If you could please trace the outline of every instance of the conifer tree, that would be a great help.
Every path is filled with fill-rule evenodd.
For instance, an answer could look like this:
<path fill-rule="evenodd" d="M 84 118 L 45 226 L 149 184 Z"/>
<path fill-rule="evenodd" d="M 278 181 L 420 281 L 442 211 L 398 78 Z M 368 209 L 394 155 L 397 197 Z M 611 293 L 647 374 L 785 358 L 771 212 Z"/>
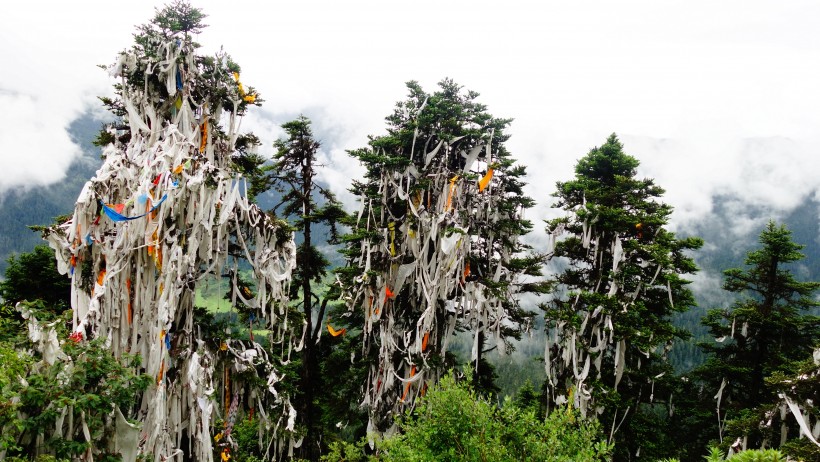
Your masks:
<path fill-rule="evenodd" d="M 709 355 L 707 362 L 696 370 L 696 376 L 706 383 L 706 398 L 714 410 L 717 403 L 716 425 L 710 433 L 711 437 L 729 444 L 740 438 L 744 439 L 744 445 L 750 448 L 780 446 L 781 439 L 780 414 L 770 409 L 785 389 L 767 380 L 776 375 L 781 383 L 787 376 L 797 376 L 799 362 L 810 356 L 820 338 L 820 317 L 809 314 L 809 310 L 819 305 L 814 294 L 820 286 L 820 282 L 798 280 L 793 273 L 794 265 L 805 257 L 800 251 L 804 247 L 792 241 L 791 231 L 770 221 L 759 237 L 761 247 L 748 253 L 745 262 L 747 268 L 733 268 L 725 271 L 724 289 L 740 296 L 731 308 L 711 309 L 702 321 L 716 340 L 701 345 Z M 797 425 L 791 421 L 789 431 L 793 438 L 797 436 Z"/>
<path fill-rule="evenodd" d="M 294 446 L 296 411 L 282 382 L 289 355 L 298 342 L 302 327 L 287 322 L 288 283 L 295 263 L 295 246 L 290 229 L 267 215 L 242 194 L 243 174 L 258 179 L 259 158 L 253 154 L 257 137 L 239 132 L 239 118 L 261 101 L 256 91 L 240 81 L 240 68 L 224 51 L 212 56 L 201 56 L 194 36 L 204 28 L 204 14 L 186 2 L 178 1 L 159 10 L 149 23 L 138 28 L 134 46 L 120 54 L 108 72 L 118 79 L 114 97 L 101 100 L 119 118 L 99 134 L 96 143 L 103 147 L 104 164 L 82 190 L 69 220 L 44 232 L 56 255 L 58 270 L 71 278 L 72 341 L 83 342 L 99 338 L 117 359 L 128 353 L 140 354 L 139 368 L 152 378 L 139 407 L 120 409 L 124 416 L 139 422 L 142 437 L 128 441 L 130 454 L 158 461 L 179 457 L 203 461 L 228 458 L 235 445 L 231 435 L 234 424 L 248 414 L 259 418 L 269 459 Z M 205 278 L 217 278 L 229 273 L 231 305 L 266 327 L 269 345 L 279 347 L 266 350 L 258 342 L 242 340 L 235 330 L 221 331 L 216 338 L 194 305 L 196 290 Z M 240 279 L 240 263 L 256 284 L 250 287 Z M 54 434 L 67 424 L 60 419 Z"/>
<path fill-rule="evenodd" d="M 304 427 L 305 435 L 301 450 L 303 458 L 315 461 L 319 455 L 321 437 L 320 414 L 324 411 L 316 405 L 324 389 L 325 379 L 320 369 L 321 353 L 320 338 L 324 327 L 323 322 L 329 300 L 338 297 L 338 286 L 330 284 L 330 291 L 323 296 L 316 286 L 324 282 L 330 263 L 316 245 L 338 243 L 337 224 L 345 215 L 341 205 L 331 191 L 316 182 L 319 165 L 317 157 L 321 145 L 313 136 L 310 120 L 303 116 L 282 125 L 287 137 L 276 141 L 274 146 L 277 150 L 274 164 L 264 170 L 268 171 L 267 179 L 283 196 L 275 211 L 282 205 L 282 216 L 294 218 L 293 229 L 302 239 L 296 250 L 296 263 L 289 295 L 300 307 L 299 312 L 305 330 L 300 354 L 300 376 L 297 388 L 296 404 L 300 424 Z M 323 239 L 317 234 L 319 225 L 326 225 L 329 235 Z M 329 325 L 331 335 L 339 333 Z"/>
<path fill-rule="evenodd" d="M 363 402 L 371 416 L 370 429 L 383 430 L 392 423 L 392 415 L 411 404 L 427 388 L 427 382 L 436 380 L 445 361 L 448 341 L 456 330 L 469 330 L 474 338 L 471 360 L 478 365 L 478 375 L 489 372 L 483 356 L 488 348 L 510 348 L 505 342 L 521 334 L 532 314 L 520 307 L 512 294 L 539 288 L 522 277 L 539 274 L 539 257 L 525 254 L 527 247 L 518 240 L 533 226 L 522 215 L 534 202 L 522 192 L 525 168 L 516 164 L 504 145 L 509 119 L 494 118 L 477 99 L 478 93 L 465 91 L 451 80 L 443 80 L 434 94 L 427 93 L 415 82 L 408 82 L 409 98 L 397 104 L 394 113 L 387 117 L 387 135 L 372 137 L 368 147 L 350 152 L 368 169 L 363 180 L 352 187 L 363 207 L 352 223 L 352 233 L 346 237 L 348 266 L 342 270 L 350 325 L 362 334 L 361 353 L 368 366 Z"/>
<path fill-rule="evenodd" d="M 69 282 L 57 270 L 53 252 L 47 245 L 42 244 L 35 247 L 32 251 L 9 257 L 4 279 L 0 283 L 0 296 L 5 304 L 12 306 L 23 300 L 33 301 L 38 299 L 43 301 L 47 307 L 58 314 L 69 307 L 70 291 Z"/>
<path fill-rule="evenodd" d="M 658 201 L 665 191 L 650 179 L 637 179 L 638 160 L 624 153 L 622 144 L 613 133 L 601 147 L 594 148 L 575 165 L 575 179 L 557 184 L 556 203 L 568 215 L 547 222 L 553 248 L 548 250 L 558 271 L 550 281 L 554 289 L 553 300 L 543 305 L 549 334 L 545 357 L 548 378 L 545 384 L 546 400 L 550 407 L 570 400 L 586 418 L 599 418 L 611 439 L 617 436 L 615 449 L 617 458 L 637 453 L 642 441 L 632 437 L 631 425 L 636 412 L 642 412 L 642 403 L 650 403 L 670 396 L 663 386 L 672 369 L 665 356 L 673 340 L 687 337 L 687 333 L 671 325 L 671 314 L 688 309 L 695 302 L 683 276 L 697 270 L 687 251 L 701 247 L 702 241 L 696 238 L 679 239 L 666 228 L 673 207 Z"/>
<path fill-rule="evenodd" d="M 782 412 L 785 406 L 791 416 L 780 421 L 781 439 L 783 435 L 783 429 L 786 428 L 786 440 L 779 448 L 786 454 L 796 460 L 820 460 L 820 434 L 818 434 L 820 418 L 820 409 L 817 405 L 818 390 L 820 390 L 820 339 L 815 339 L 815 348 L 809 358 L 801 362 L 793 363 L 788 367 L 792 372 L 776 372 L 766 379 L 766 385 L 777 392 L 777 401 L 770 404 L 769 409 L 765 411 L 764 416 L 783 417 Z M 793 438 L 796 433 L 799 438 Z M 770 422 L 766 421 L 767 427 Z M 788 439 L 790 434 L 792 438 Z"/>

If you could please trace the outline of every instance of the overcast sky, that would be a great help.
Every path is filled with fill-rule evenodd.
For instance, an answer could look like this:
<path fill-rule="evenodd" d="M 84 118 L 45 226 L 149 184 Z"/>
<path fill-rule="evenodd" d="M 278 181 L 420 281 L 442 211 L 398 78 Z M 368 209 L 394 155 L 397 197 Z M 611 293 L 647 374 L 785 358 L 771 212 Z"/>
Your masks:
<path fill-rule="evenodd" d="M 531 219 L 545 217 L 555 181 L 570 179 L 575 161 L 616 131 L 628 151 L 642 162 L 641 175 L 655 178 L 668 191 L 664 199 L 675 207 L 674 224 L 681 227 L 710 212 L 713 194 L 736 194 L 759 206 L 786 209 L 816 191 L 820 180 L 820 2 L 810 1 L 519 1 L 515 2 L 457 1 L 208 1 L 192 2 L 210 16 L 199 41 L 209 53 L 223 46 L 243 68 L 242 83 L 256 87 L 267 102 L 242 123 L 260 136 L 267 146 L 282 133 L 277 125 L 302 112 L 313 118 L 315 132 L 324 138 L 329 167 L 327 178 L 341 192 L 360 171 L 343 150 L 364 146 L 368 134 L 383 134 L 384 118 L 405 94 L 404 81 L 415 79 L 430 92 L 446 76 L 477 92 L 494 116 L 514 118 L 508 147 L 529 169 L 530 193 L 540 202 Z M 0 195 L 9 189 L 57 182 L 78 152 L 65 129 L 80 114 L 98 106 L 94 96 L 109 93 L 113 81 L 95 65 L 113 63 L 117 53 L 131 45 L 135 25 L 147 22 L 161 1 L 28 1 L 5 5 L 0 22 Z"/>

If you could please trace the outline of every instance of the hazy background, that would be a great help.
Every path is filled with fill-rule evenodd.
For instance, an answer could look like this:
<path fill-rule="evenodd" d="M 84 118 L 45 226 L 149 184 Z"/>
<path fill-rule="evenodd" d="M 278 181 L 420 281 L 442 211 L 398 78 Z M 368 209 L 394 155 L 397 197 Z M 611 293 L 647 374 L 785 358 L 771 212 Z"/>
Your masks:
<path fill-rule="evenodd" d="M 738 196 L 744 202 L 780 210 L 793 208 L 818 189 L 816 150 L 820 117 L 820 37 L 818 1 L 723 1 L 515 2 L 509 5 L 483 1 L 409 2 L 315 1 L 192 2 L 207 13 L 209 26 L 198 39 L 208 53 L 223 46 L 243 68 L 242 81 L 257 88 L 267 102 L 242 123 L 262 138 L 269 153 L 271 142 L 282 133 L 277 125 L 301 113 L 311 116 L 328 155 L 327 179 L 340 193 L 360 170 L 343 151 L 366 144 L 366 135 L 383 132 L 383 118 L 405 94 L 404 81 L 418 79 L 429 92 L 441 78 L 450 77 L 478 93 L 494 115 L 515 118 L 508 147 L 530 169 L 530 192 L 540 203 L 536 216 L 546 215 L 554 181 L 571 177 L 574 161 L 615 131 L 625 143 L 628 152 L 642 160 L 641 172 L 667 189 L 666 200 L 675 206 L 674 225 L 682 227 L 712 212 L 715 195 Z M 42 1 L 17 2 L 5 7 L 0 27 L 0 147 L 0 192 L 58 182 L 80 151 L 65 130 L 81 113 L 99 109 L 94 96 L 109 93 L 113 81 L 95 65 L 112 63 L 118 51 L 130 46 L 136 25 L 147 22 L 161 2 L 105 2 L 97 0 L 55 3 Z M 756 224 L 738 219 L 736 232 L 743 233 Z"/>

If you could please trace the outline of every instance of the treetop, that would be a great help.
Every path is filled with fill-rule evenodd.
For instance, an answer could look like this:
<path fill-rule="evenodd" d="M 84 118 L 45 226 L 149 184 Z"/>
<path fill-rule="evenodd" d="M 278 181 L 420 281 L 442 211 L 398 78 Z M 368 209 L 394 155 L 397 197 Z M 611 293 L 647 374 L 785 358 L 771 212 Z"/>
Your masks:
<path fill-rule="evenodd" d="M 208 16 L 203 13 L 201 9 L 193 7 L 190 3 L 184 0 L 176 0 L 170 4 L 167 4 L 161 8 L 155 8 L 155 15 L 151 22 L 162 30 L 168 32 L 174 33 L 179 32 L 197 34 L 201 32 L 207 25 L 201 22 Z"/>
<path fill-rule="evenodd" d="M 586 156 L 580 159 L 576 165 L 575 171 L 577 175 L 592 179 L 596 179 L 607 184 L 614 184 L 616 176 L 631 177 L 636 174 L 636 170 L 640 163 L 637 159 L 623 152 L 623 144 L 618 140 L 617 135 L 614 133 L 608 137 L 606 142 L 599 147 L 592 148 Z"/>

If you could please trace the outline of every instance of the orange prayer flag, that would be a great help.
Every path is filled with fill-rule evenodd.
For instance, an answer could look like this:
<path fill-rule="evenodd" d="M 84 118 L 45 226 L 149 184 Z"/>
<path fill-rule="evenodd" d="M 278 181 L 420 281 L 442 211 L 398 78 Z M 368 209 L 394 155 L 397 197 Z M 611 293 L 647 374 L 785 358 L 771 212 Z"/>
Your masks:
<path fill-rule="evenodd" d="M 422 352 L 426 351 L 427 346 L 428 344 L 429 336 L 429 332 L 425 332 L 425 333 L 422 340 L 422 347 L 421 345 Z"/>
<path fill-rule="evenodd" d="M 445 211 L 449 211 L 451 207 L 452 203 L 453 194 L 455 189 L 455 185 L 458 179 L 458 175 L 455 176 L 450 179 L 450 186 L 446 204 Z"/>
<path fill-rule="evenodd" d="M 164 362 L 165 364 L 164 357 L 161 362 L 161 366 L 157 377 L 157 384 L 159 385 L 162 381 L 164 370 Z"/>
<path fill-rule="evenodd" d="M 478 187 L 480 192 L 484 192 L 483 191 L 489 184 L 492 178 L 494 173 L 494 169 L 493 168 L 489 168 L 486 174 L 478 183 Z"/>
<path fill-rule="evenodd" d="M 208 124 L 207 119 L 203 121 L 203 122 L 200 129 L 201 131 L 201 136 L 200 153 L 204 153 L 207 144 L 208 128 Z"/>
<path fill-rule="evenodd" d="M 98 275 L 97 282 L 98 285 L 103 285 L 104 278 L 106 273 L 106 269 L 102 268 L 104 269 L 101 269 Z"/>
<path fill-rule="evenodd" d="M 407 395 L 409 391 L 411 385 L 412 384 L 408 382 L 406 385 L 404 392 L 401 398 L 401 401 L 404 402 Z M 414 377 L 414 376 L 416 372 L 416 366 L 414 365 L 411 367 L 410 378 Z"/>
<path fill-rule="evenodd" d="M 328 322 L 327 327 L 328 331 L 332 337 L 337 337 L 346 333 L 346 328 L 342 328 L 338 330 L 334 329 Z"/>

